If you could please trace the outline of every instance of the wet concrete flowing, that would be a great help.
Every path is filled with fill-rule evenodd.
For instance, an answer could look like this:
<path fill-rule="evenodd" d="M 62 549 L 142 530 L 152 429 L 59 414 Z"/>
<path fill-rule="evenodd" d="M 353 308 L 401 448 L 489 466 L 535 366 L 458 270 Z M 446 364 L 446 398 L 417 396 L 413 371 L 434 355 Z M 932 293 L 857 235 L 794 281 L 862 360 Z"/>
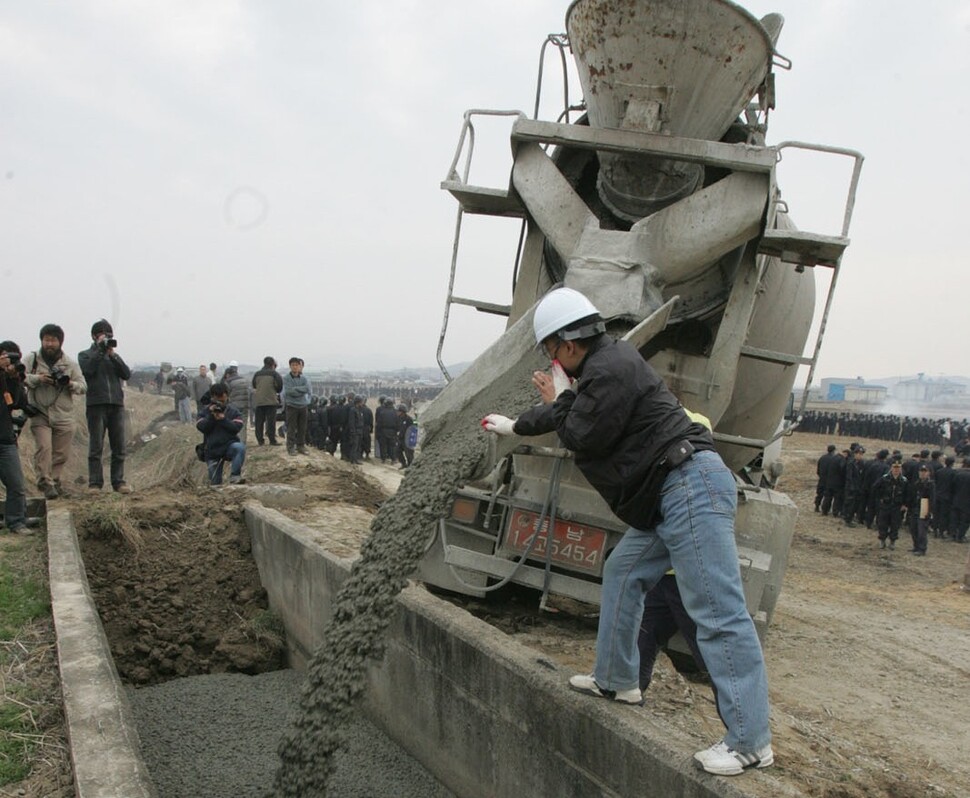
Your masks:
<path fill-rule="evenodd" d="M 394 497 L 383 504 L 372 523 L 370 536 L 336 598 L 334 617 L 325 632 L 324 641 L 309 664 L 297 718 L 283 736 L 279 746 L 280 765 L 275 782 L 276 795 L 286 798 L 314 798 L 327 795 L 327 784 L 336 767 L 335 753 L 344 746 L 354 703 L 367 687 L 366 667 L 383 656 L 385 635 L 394 609 L 394 600 L 415 570 L 438 519 L 443 516 L 455 489 L 477 471 L 487 448 L 487 436 L 478 423 L 489 411 L 514 416 L 538 400 L 536 392 L 530 389 L 529 376 L 540 363 L 535 355 L 528 355 L 512 369 L 503 384 L 490 386 L 478 393 L 426 442 Z"/>

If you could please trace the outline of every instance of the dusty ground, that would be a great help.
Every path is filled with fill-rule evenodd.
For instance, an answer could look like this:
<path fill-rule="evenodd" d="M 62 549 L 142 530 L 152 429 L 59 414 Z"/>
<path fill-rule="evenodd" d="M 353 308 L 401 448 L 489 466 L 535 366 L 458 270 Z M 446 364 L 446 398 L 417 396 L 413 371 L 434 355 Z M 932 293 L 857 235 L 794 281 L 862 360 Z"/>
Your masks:
<path fill-rule="evenodd" d="M 812 512 L 815 461 L 829 439 L 798 433 L 785 441 L 786 468 L 784 487 L 801 509 L 784 590 L 765 646 L 772 696 L 776 757 L 775 778 L 813 798 L 970 796 L 969 728 L 963 708 L 970 682 L 970 597 L 955 589 L 968 547 L 931 540 L 927 557 L 878 550 L 873 531 L 849 528 Z M 133 683 L 150 683 L 180 674 L 224 670 L 255 672 L 278 663 L 274 621 L 267 611 L 242 530 L 240 505 L 245 491 L 204 488 L 201 468 L 184 450 L 197 438 L 186 427 L 160 430 L 158 439 L 139 445 L 130 472 L 136 494 L 122 501 L 111 495 L 95 502 L 124 508 L 124 519 L 141 543 L 126 542 L 97 522 L 78 523 L 91 579 L 122 675 Z M 379 503 L 401 478 L 397 469 L 372 463 L 358 470 L 315 450 L 307 457 L 287 457 L 284 448 L 252 447 L 246 471 L 252 482 L 280 482 L 302 486 L 312 500 L 304 507 L 283 512 L 317 530 L 320 542 L 341 556 L 353 556 Z M 505 603 L 457 602 L 565 665 L 586 670 L 592 661 L 596 608 L 559 601 L 557 613 L 539 613 L 534 594 L 516 594 Z M 707 685 L 696 677 L 684 678 L 661 656 L 645 709 L 702 747 L 719 737 L 720 727 Z M 0 795 L 45 795 L 43 765 L 24 785 L 0 788 Z M 156 397 L 138 396 L 143 422 L 170 408 Z M 757 774 L 745 774 L 742 784 L 756 795 L 774 795 L 774 787 Z M 93 507 L 90 498 L 82 496 L 72 500 L 82 516 Z"/>

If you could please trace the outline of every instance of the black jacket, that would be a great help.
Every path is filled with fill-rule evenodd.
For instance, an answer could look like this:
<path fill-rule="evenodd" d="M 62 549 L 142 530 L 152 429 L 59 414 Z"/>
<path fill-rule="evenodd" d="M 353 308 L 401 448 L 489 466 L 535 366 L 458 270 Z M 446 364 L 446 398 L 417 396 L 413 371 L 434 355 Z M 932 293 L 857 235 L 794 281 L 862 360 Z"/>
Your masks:
<path fill-rule="evenodd" d="M 658 374 L 629 343 L 615 341 L 605 334 L 594 340 L 580 367 L 573 389 L 564 391 L 552 403 L 538 405 L 523 413 L 515 423 L 514 431 L 521 435 L 536 435 L 556 431 L 563 445 L 575 453 L 576 464 L 590 483 L 603 497 L 618 517 L 635 528 L 649 528 L 654 517 L 655 497 L 644 490 L 649 478 L 673 443 L 686 439 L 698 450 L 714 451 L 712 434 L 701 424 L 692 421 Z"/>
<path fill-rule="evenodd" d="M 878 508 L 899 510 L 906 504 L 910 489 L 908 481 L 904 476 L 894 477 L 888 472 L 877 481 L 873 489 L 873 495 Z"/>
<path fill-rule="evenodd" d="M 845 494 L 854 496 L 862 494 L 864 490 L 865 461 L 858 461 L 853 457 L 846 463 L 845 476 Z"/>
<path fill-rule="evenodd" d="M 5 373 L 0 373 L 0 444 L 13 445 L 17 443 L 17 438 L 12 421 L 11 410 L 23 410 L 26 406 L 27 402 L 23 384 L 20 380 Z M 6 394 L 10 394 L 11 404 L 7 406 L 6 399 Z"/>
<path fill-rule="evenodd" d="M 944 466 L 944 467 L 936 471 L 935 480 L 937 487 L 937 499 L 943 501 L 950 501 L 952 497 L 955 470 L 951 467 Z"/>
<path fill-rule="evenodd" d="M 130 379 L 132 373 L 117 352 L 110 357 L 97 344 L 93 343 L 90 348 L 79 353 L 78 363 L 87 383 L 86 406 L 99 405 L 124 405 L 122 382 Z"/>
<path fill-rule="evenodd" d="M 847 462 L 844 456 L 836 454 L 835 459 L 831 460 L 825 472 L 825 478 L 824 487 L 828 490 L 835 492 L 843 490 L 845 483 L 846 466 Z"/>
<path fill-rule="evenodd" d="M 954 469 L 952 493 L 952 507 L 965 513 L 970 513 L 970 469 L 966 468 Z"/>
<path fill-rule="evenodd" d="M 228 404 L 223 418 L 218 420 L 210 413 L 209 406 L 212 401 L 208 392 L 200 400 L 200 411 L 196 427 L 204 436 L 206 459 L 210 461 L 223 459 L 230 444 L 239 440 L 238 433 L 242 428 L 243 420 L 239 411 L 233 404 Z"/>

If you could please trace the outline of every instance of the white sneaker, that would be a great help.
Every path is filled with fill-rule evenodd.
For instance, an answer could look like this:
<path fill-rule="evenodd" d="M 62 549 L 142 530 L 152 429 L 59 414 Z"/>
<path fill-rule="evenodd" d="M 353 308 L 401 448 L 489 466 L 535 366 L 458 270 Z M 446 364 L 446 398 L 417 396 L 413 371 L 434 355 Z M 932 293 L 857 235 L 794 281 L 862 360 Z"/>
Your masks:
<path fill-rule="evenodd" d="M 741 774 L 745 768 L 754 767 L 759 769 L 771 766 L 774 760 L 772 748 L 770 744 L 755 753 L 745 754 L 732 749 L 722 740 L 705 750 L 695 753 L 694 757 L 705 771 L 718 775 L 728 776 Z"/>
<path fill-rule="evenodd" d="M 613 691 L 600 688 L 592 674 L 588 675 L 574 675 L 569 680 L 569 686 L 573 690 L 622 703 L 641 706 L 644 702 L 640 689 L 636 688 L 620 691 Z"/>

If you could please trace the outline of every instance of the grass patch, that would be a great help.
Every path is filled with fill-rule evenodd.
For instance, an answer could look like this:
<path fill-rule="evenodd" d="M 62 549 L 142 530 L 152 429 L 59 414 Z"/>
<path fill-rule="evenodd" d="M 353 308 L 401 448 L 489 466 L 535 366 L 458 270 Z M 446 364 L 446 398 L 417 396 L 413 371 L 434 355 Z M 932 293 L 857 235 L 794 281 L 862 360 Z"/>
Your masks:
<path fill-rule="evenodd" d="M 50 602 L 48 593 L 44 586 L 22 573 L 11 568 L 5 559 L 0 564 L 0 640 L 7 641 L 16 635 L 19 629 L 38 617 L 50 614 Z"/>
<path fill-rule="evenodd" d="M 236 613 L 241 620 L 240 629 L 244 637 L 257 645 L 273 650 L 283 648 L 285 644 L 285 629 L 281 617 L 271 610 L 267 609 L 260 611 L 250 618 L 243 618 Z"/>
<path fill-rule="evenodd" d="M 7 696 L 0 708 L 0 786 L 20 781 L 28 775 L 30 769 L 29 762 L 34 747 L 32 738 L 36 732 L 30 721 L 29 713 Z"/>
<path fill-rule="evenodd" d="M 59 711 L 59 695 L 56 689 L 56 671 L 50 638 L 51 631 L 50 600 L 46 579 L 45 544 L 40 537 L 27 540 L 4 539 L 0 548 L 0 786 L 16 783 L 30 775 L 40 757 L 45 757 L 50 738 L 46 728 Z M 38 676 L 38 669 L 43 670 L 43 679 Z"/>
<path fill-rule="evenodd" d="M 120 539 L 134 549 L 136 553 L 143 547 L 144 535 L 136 520 L 132 517 L 127 502 L 119 496 L 110 495 L 86 506 L 76 514 L 80 526 L 86 535 L 102 539 Z"/>

